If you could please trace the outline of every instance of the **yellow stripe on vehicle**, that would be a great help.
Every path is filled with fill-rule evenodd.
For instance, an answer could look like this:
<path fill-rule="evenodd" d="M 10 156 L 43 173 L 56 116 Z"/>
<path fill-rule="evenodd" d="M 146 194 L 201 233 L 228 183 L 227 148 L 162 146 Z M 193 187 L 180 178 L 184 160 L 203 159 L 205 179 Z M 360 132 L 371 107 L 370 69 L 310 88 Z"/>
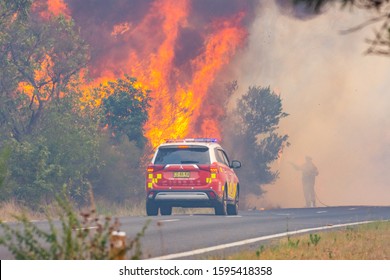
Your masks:
<path fill-rule="evenodd" d="M 206 183 L 211 183 L 212 181 L 212 179 L 216 179 L 217 178 L 217 174 L 216 173 L 212 173 L 211 172 L 210 177 L 206 178 Z"/>
<path fill-rule="evenodd" d="M 148 179 L 149 179 L 154 183 L 158 183 L 158 180 L 161 179 L 162 179 L 162 174 L 156 174 L 156 176 L 155 176 L 151 173 L 152 174 L 148 174 Z"/>

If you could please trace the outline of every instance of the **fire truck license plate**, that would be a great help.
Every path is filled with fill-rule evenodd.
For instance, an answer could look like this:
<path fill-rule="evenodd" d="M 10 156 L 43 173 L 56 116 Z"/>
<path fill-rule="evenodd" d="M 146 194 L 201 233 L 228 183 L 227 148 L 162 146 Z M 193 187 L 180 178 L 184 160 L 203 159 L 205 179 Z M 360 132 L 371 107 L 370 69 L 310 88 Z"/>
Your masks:
<path fill-rule="evenodd" d="M 174 178 L 189 178 L 190 176 L 190 172 L 174 172 L 173 175 Z"/>

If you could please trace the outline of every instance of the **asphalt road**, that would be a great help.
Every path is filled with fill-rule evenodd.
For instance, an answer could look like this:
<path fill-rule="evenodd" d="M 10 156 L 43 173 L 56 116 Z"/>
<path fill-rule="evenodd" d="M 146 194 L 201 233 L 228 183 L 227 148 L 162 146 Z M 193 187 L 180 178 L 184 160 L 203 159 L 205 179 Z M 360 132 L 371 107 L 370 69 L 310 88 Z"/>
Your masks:
<path fill-rule="evenodd" d="M 311 231 L 330 230 L 346 224 L 378 220 L 390 220 L 390 207 L 347 206 L 347 207 L 305 208 L 280 209 L 261 211 L 241 211 L 238 216 L 190 215 L 183 215 L 161 216 L 150 218 L 139 218 L 131 217 L 122 219 L 122 229 L 130 236 L 134 236 L 147 220 L 151 220 L 142 242 L 142 246 L 145 258 L 172 259 L 203 259 L 207 254 L 218 255 L 229 253 L 233 250 L 239 250 L 244 246 L 258 248 L 260 243 L 273 238 L 281 237 L 287 234 L 293 234 L 297 231 L 302 232 Z"/>
<path fill-rule="evenodd" d="M 148 217 L 124 217 L 120 219 L 121 225 L 121 230 L 125 231 L 128 237 L 134 237 L 149 220 L 145 236 L 141 240 L 144 259 L 154 258 L 161 259 L 201 259 L 208 255 L 223 255 L 235 250 L 239 250 L 245 247 L 256 248 L 271 239 L 299 233 L 329 230 L 361 222 L 380 220 L 390 220 L 390 207 L 376 206 L 345 206 L 341 207 L 277 209 L 261 211 L 240 211 L 238 216 L 220 216 L 200 214 L 196 215 L 179 215 Z M 5 248 L 0 248 L 0 259 L 6 259 L 12 258 Z M 47 224 L 43 222 L 39 222 L 40 227 L 46 228 Z"/>

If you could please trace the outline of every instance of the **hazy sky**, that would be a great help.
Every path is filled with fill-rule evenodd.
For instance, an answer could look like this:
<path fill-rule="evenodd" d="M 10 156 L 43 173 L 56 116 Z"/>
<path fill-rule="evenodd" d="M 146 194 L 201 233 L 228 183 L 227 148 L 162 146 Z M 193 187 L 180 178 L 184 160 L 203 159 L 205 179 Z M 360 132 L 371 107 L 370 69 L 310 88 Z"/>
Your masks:
<path fill-rule="evenodd" d="M 367 47 L 365 40 L 372 35 L 373 26 L 348 35 L 340 35 L 340 31 L 355 26 L 369 17 L 365 13 L 342 11 L 335 7 L 321 15 L 303 20 L 281 12 L 280 8 L 270 1 L 266 1 L 267 5 L 258 6 L 257 18 L 251 27 L 248 47 L 237 57 L 234 76 L 238 77 L 239 89 L 238 94 L 243 94 L 250 85 L 269 86 L 281 95 L 285 112 L 291 114 L 281 122 L 281 132 L 288 134 L 291 146 L 285 149 L 282 159 L 274 166 L 280 170 L 280 179 L 273 185 L 265 188 L 268 192 L 262 201 L 267 205 L 286 207 L 300 207 L 304 205 L 304 201 L 299 172 L 295 171 L 288 162 L 303 163 L 305 155 L 310 155 L 319 170 L 316 186 L 317 196 L 326 205 L 390 205 L 390 199 L 390 65 L 390 57 L 367 55 L 363 54 Z"/>

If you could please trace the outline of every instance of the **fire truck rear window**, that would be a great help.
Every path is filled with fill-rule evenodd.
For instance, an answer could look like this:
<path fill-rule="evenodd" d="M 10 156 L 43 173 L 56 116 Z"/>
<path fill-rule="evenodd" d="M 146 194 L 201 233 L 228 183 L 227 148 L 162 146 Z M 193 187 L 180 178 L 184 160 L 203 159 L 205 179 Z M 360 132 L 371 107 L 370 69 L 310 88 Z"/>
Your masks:
<path fill-rule="evenodd" d="M 172 164 L 210 164 L 209 150 L 207 147 L 197 148 L 170 148 L 172 147 L 167 148 L 163 147 L 165 148 L 160 148 L 156 157 L 154 164 L 159 164 L 163 165 Z"/>

